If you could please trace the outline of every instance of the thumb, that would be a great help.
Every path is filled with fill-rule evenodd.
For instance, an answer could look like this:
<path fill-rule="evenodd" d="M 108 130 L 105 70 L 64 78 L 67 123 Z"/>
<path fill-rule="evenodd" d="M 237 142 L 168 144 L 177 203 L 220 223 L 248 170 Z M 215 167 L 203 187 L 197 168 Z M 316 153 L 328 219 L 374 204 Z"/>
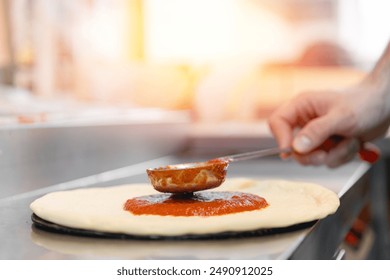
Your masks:
<path fill-rule="evenodd" d="M 294 139 L 293 144 L 293 149 L 299 153 L 307 153 L 313 150 L 318 147 L 329 138 L 334 135 L 339 135 L 343 132 L 348 131 L 347 123 L 341 119 L 344 119 L 339 114 L 333 113 L 328 113 L 309 122 L 301 129 Z"/>

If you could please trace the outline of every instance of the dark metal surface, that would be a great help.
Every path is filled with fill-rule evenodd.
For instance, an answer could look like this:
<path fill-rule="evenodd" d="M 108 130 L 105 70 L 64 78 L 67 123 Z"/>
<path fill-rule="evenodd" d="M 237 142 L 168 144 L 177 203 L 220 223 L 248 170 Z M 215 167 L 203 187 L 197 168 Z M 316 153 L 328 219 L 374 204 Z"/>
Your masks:
<path fill-rule="evenodd" d="M 390 189 L 390 147 L 389 138 L 381 140 L 377 144 L 382 152 L 382 158 L 373 167 L 370 172 L 370 195 L 371 203 L 370 207 L 372 215 L 371 225 L 375 233 L 375 241 L 372 249 L 368 257 L 371 259 L 390 259 L 390 219 L 389 215 L 390 211 L 389 207 L 390 195 L 389 197 Z"/>
<path fill-rule="evenodd" d="M 0 147 L 3 151 L 0 172 L 2 177 L 0 203 L 0 259 L 273 259 L 332 258 L 352 221 L 367 197 L 367 187 L 364 183 L 369 166 L 359 161 L 352 162 L 338 169 L 328 169 L 324 167 L 304 167 L 292 161 L 281 161 L 278 157 L 232 163 L 229 167 L 227 178 L 242 177 L 257 179 L 280 179 L 318 183 L 338 193 L 341 198 L 341 207 L 335 214 L 317 222 L 313 227 L 292 232 L 262 236 L 216 240 L 181 241 L 161 240 L 148 241 L 142 240 L 127 240 L 83 237 L 48 232 L 32 227 L 30 203 L 44 194 L 56 191 L 88 187 L 102 187 L 123 184 L 148 183 L 146 168 L 186 162 L 193 162 L 207 160 L 214 157 L 244 151 L 238 137 L 233 138 L 237 146 L 228 139 L 219 138 L 218 150 L 213 150 L 211 145 L 206 149 L 198 145 L 196 149 L 201 152 L 180 154 L 180 149 L 189 144 L 180 127 L 172 127 L 172 133 L 165 127 L 145 126 L 137 128 L 120 125 L 107 127 L 64 128 L 64 130 L 37 128 L 16 133 L 9 130 L 1 130 L 0 135 Z M 270 141 L 245 138 L 245 146 L 263 148 L 269 147 Z M 177 154 L 174 156 L 157 157 L 166 154 Z"/>
<path fill-rule="evenodd" d="M 166 122 L 162 120 L 158 123 L 105 125 L 101 125 L 66 127 L 33 127 L 0 129 L 0 199 L 16 194 L 91 175 L 166 155 L 183 149 L 187 143 L 188 133 L 188 124 L 181 120 Z"/>
<path fill-rule="evenodd" d="M 156 166 L 188 160 L 195 160 L 195 158 L 168 157 L 129 166 L 125 169 L 106 172 L 104 176 L 95 176 L 96 181 L 86 180 L 78 180 L 35 190 L 0 200 L 0 238 L 1 242 L 0 259 L 99 259 L 103 258 L 154 259 L 285 259 L 290 257 L 302 241 L 311 240 L 313 250 L 321 248 L 315 244 L 325 243 L 324 236 L 339 240 L 344 232 L 339 230 L 338 225 L 328 227 L 330 217 L 320 221 L 311 229 L 305 229 L 292 232 L 266 236 L 219 240 L 205 240 L 197 242 L 185 241 L 154 241 L 150 244 L 142 240 L 127 240 L 119 241 L 51 233 L 34 228 L 30 219 L 31 215 L 29 204 L 35 199 L 46 193 L 54 191 L 74 188 L 78 186 L 83 187 L 100 187 L 128 183 L 146 183 L 145 166 Z M 364 163 L 354 162 L 336 170 L 331 170 L 324 168 L 305 168 L 293 162 L 283 162 L 276 158 L 264 160 L 243 162 L 232 164 L 227 177 L 248 177 L 258 179 L 281 179 L 312 182 L 321 184 L 341 194 L 350 189 L 354 193 L 355 184 L 366 172 L 368 168 Z M 361 200 L 362 193 L 357 190 L 356 195 L 348 196 L 343 200 L 343 204 L 352 204 L 356 203 L 353 199 Z M 345 219 L 355 213 L 346 212 L 342 214 Z M 311 256 L 321 258 L 317 256 L 314 252 Z"/>

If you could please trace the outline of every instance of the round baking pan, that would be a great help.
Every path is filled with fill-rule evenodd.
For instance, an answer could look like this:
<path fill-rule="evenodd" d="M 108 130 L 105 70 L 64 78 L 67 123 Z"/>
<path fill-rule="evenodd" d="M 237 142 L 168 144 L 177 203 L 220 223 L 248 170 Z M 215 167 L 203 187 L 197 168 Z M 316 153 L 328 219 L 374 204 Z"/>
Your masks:
<path fill-rule="evenodd" d="M 47 221 L 32 213 L 31 219 L 32 217 L 33 225 L 37 228 L 51 232 L 79 236 L 84 236 L 98 238 L 125 239 L 150 240 L 206 240 L 219 239 L 240 238 L 244 238 L 262 236 L 285 233 L 299 230 L 310 227 L 315 224 L 316 221 L 314 221 L 303 223 L 281 228 L 272 228 L 238 232 L 231 232 L 233 231 L 208 234 L 193 234 L 174 236 L 152 235 L 134 235 L 118 233 L 113 233 L 90 230 L 81 229 L 68 227 Z"/>

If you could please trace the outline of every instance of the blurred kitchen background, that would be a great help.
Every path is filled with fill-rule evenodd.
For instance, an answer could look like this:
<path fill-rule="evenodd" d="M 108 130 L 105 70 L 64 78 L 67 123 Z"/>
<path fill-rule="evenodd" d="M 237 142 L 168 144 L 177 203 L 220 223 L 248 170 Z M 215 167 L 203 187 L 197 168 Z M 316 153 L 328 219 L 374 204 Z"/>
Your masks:
<path fill-rule="evenodd" d="M 137 113 L 142 118 L 146 116 L 145 112 L 180 111 L 182 116 L 201 123 L 232 122 L 251 122 L 267 117 L 272 110 L 283 101 L 305 90 L 343 87 L 360 80 L 380 55 L 389 38 L 390 2 L 377 0 L 166 0 L 0 0 L 0 125 L 31 124 L 83 120 L 110 119 Z"/>
<path fill-rule="evenodd" d="M 29 237 L 16 238 L 14 232 L 27 234 L 31 231 L 29 203 L 38 196 L 53 191 L 83 187 L 148 182 L 145 169 L 169 164 L 209 159 L 218 156 L 276 146 L 265 120 L 279 104 L 303 91 L 338 88 L 356 83 L 372 68 L 390 38 L 390 1 L 376 0 L 36 0 L 0 0 L 0 203 L 3 227 L 7 229 L 0 238 L 7 241 L 6 258 L 15 253 L 16 258 L 38 257 Z M 389 246 L 389 143 L 382 142 L 382 160 L 368 172 L 369 166 L 357 161 L 336 170 L 330 170 L 323 167 L 302 167 L 292 161 L 283 162 L 276 158 L 233 165 L 228 171 L 235 176 L 314 181 L 338 191 L 343 207 L 316 242 L 308 237 L 309 246 L 302 258 L 331 258 L 335 252 L 323 238 L 346 243 L 352 250 L 348 258 L 388 258 Z M 375 234 L 369 236 L 368 223 Z"/>

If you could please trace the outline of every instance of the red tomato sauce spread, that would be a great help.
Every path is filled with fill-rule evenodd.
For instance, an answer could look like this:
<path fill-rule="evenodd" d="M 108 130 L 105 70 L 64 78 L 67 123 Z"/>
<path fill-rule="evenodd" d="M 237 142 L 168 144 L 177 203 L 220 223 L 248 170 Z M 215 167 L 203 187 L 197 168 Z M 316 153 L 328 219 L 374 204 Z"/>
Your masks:
<path fill-rule="evenodd" d="M 242 212 L 262 209 L 268 206 L 268 204 L 264 198 L 254 194 L 238 192 L 201 192 L 199 193 L 181 195 L 173 194 L 157 194 L 139 197 L 137 197 L 127 200 L 124 206 L 124 210 L 128 211 L 136 215 L 149 215 L 172 216 L 215 216 Z"/>

